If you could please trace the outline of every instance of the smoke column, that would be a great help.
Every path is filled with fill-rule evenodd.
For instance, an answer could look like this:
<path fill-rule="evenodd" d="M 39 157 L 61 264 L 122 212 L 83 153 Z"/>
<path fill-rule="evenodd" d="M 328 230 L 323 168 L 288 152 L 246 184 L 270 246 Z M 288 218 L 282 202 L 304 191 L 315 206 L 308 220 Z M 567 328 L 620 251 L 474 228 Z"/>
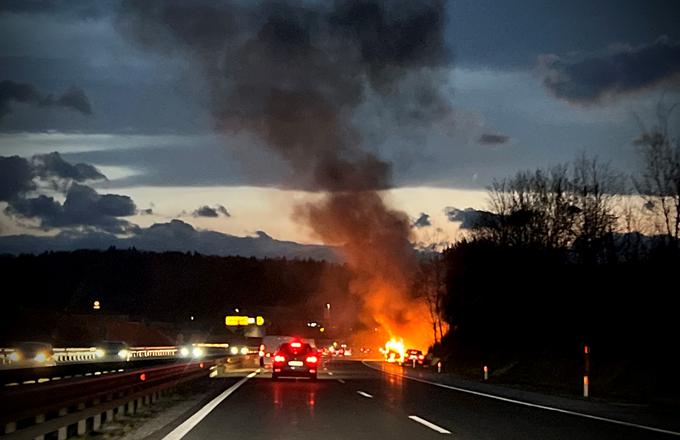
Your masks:
<path fill-rule="evenodd" d="M 351 121 L 359 106 L 370 98 L 403 127 L 425 127 L 451 114 L 449 104 L 439 91 L 445 83 L 445 71 L 451 64 L 451 56 L 444 43 L 444 1 L 413 2 L 409 0 L 316 2 L 291 0 L 274 2 L 230 1 L 219 4 L 214 2 L 144 1 L 123 2 L 117 23 L 119 31 L 136 44 L 153 51 L 187 58 L 201 69 L 200 79 L 210 88 L 210 107 L 218 130 L 224 133 L 246 130 L 264 140 L 266 147 L 286 160 L 294 170 L 296 183 L 323 194 L 320 202 L 297 207 L 295 218 L 307 224 L 324 243 L 341 246 L 355 279 L 351 290 L 363 302 L 362 320 L 367 329 L 380 326 L 388 333 L 404 337 L 409 344 L 425 348 L 431 341 L 426 305 L 412 299 L 409 293 L 416 262 L 410 242 L 411 232 L 408 216 L 387 206 L 380 192 L 393 186 L 391 165 L 362 143 L 362 134 Z"/>

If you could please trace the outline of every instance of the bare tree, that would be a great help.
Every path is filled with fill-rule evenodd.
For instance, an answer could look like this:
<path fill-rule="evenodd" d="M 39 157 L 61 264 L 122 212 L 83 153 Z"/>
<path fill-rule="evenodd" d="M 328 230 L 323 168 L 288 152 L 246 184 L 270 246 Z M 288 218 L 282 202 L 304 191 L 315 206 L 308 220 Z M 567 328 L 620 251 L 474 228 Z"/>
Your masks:
<path fill-rule="evenodd" d="M 418 273 L 415 280 L 415 289 L 418 294 L 426 299 L 431 320 L 434 338 L 435 343 L 441 340 L 445 332 L 445 326 L 442 320 L 442 304 L 446 291 L 446 267 L 441 254 L 434 253 L 421 260 Z"/>
<path fill-rule="evenodd" d="M 575 232 L 575 244 L 580 257 L 590 262 L 594 262 L 607 256 L 606 252 L 613 247 L 612 233 L 616 227 L 618 218 L 615 209 L 623 188 L 623 178 L 612 169 L 608 163 L 602 163 L 595 157 L 591 159 L 583 153 L 573 164 L 572 186 L 575 197 L 575 205 L 578 210 L 578 219 Z"/>
<path fill-rule="evenodd" d="M 660 104 L 657 110 L 658 125 L 649 130 L 645 130 L 636 142 L 639 147 L 642 160 L 642 170 L 634 180 L 637 191 L 645 199 L 645 206 L 649 212 L 661 218 L 663 225 L 663 232 L 670 243 L 678 244 L 680 229 L 680 141 L 672 136 L 669 130 L 670 118 L 676 105 L 666 107 Z"/>
<path fill-rule="evenodd" d="M 490 203 L 492 212 L 497 215 L 497 221 L 489 225 L 485 232 L 487 236 L 498 242 L 510 245 L 532 245 L 547 248 L 557 248 L 569 245 L 572 239 L 575 215 L 574 206 L 575 201 L 567 165 L 558 165 L 547 170 L 521 171 L 510 178 L 495 182 L 489 190 Z"/>
<path fill-rule="evenodd" d="M 615 206 L 622 188 L 622 178 L 607 164 L 582 154 L 573 164 L 555 166 L 546 170 L 520 171 L 510 178 L 494 182 L 489 191 L 491 211 L 495 216 L 494 221 L 481 225 L 476 232 L 476 238 L 485 238 L 508 246 L 532 246 L 547 249 L 563 249 L 578 245 L 581 251 L 598 256 L 606 238 L 610 238 L 617 221 Z"/>

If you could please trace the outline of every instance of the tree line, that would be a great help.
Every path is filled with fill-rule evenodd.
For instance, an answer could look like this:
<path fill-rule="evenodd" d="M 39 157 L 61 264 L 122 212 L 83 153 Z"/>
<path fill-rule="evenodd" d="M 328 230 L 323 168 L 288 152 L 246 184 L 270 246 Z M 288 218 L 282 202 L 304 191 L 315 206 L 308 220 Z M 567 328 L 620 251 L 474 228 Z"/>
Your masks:
<path fill-rule="evenodd" d="M 669 133 L 669 111 L 660 111 L 659 125 L 643 132 L 636 142 L 640 159 L 640 169 L 628 177 L 597 158 L 583 154 L 571 163 L 524 171 L 494 182 L 488 189 L 489 209 L 476 212 L 463 238 L 440 253 L 433 253 L 423 261 L 414 288 L 430 305 L 436 352 L 456 365 L 477 368 L 484 362 L 494 362 L 513 370 L 549 363 L 554 371 L 569 370 L 569 377 L 578 377 L 583 346 L 590 345 L 597 354 L 602 376 L 617 376 L 616 388 L 624 389 L 628 386 L 651 393 L 675 391 L 680 396 L 679 380 L 673 385 L 653 383 L 661 374 L 660 369 L 678 354 L 677 338 L 679 334 L 677 272 L 680 267 L 680 142 Z M 440 332 L 441 320 L 448 324 L 449 332 Z"/>

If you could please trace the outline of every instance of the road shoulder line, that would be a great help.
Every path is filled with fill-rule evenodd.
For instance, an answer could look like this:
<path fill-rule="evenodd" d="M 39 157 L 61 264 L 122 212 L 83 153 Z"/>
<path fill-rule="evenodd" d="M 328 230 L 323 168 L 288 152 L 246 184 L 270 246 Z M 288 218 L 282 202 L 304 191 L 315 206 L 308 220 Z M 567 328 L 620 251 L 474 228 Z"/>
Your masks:
<path fill-rule="evenodd" d="M 257 369 L 241 379 L 209 402 L 163 438 L 163 440 L 180 440 L 199 423 L 223 401 L 237 390 L 242 385 L 251 378 L 259 373 L 261 369 Z"/>
<path fill-rule="evenodd" d="M 365 361 L 361 360 L 362 364 L 367 367 L 385 374 L 399 376 L 411 380 L 439 387 L 453 390 L 478 396 L 489 398 L 506 402 L 555 412 L 606 422 L 660 433 L 672 435 L 680 437 L 680 432 L 672 431 L 647 425 L 643 425 L 584 413 L 522 401 L 458 387 L 431 381 L 402 374 L 387 372 L 374 366 L 370 365 Z"/>
<path fill-rule="evenodd" d="M 451 434 L 451 432 L 446 429 L 426 420 L 415 415 L 409 415 L 408 418 L 429 428 L 433 430 L 442 434 Z"/>

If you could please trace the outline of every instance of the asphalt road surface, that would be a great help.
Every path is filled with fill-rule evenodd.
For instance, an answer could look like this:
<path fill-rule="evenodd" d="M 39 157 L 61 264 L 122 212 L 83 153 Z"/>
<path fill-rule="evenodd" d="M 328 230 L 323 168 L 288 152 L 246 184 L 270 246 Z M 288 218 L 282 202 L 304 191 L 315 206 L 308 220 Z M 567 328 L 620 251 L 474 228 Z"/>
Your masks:
<path fill-rule="evenodd" d="M 678 438 L 672 435 L 530 407 L 438 387 L 375 371 L 356 361 L 335 361 L 320 371 L 318 382 L 301 379 L 272 380 L 268 370 L 247 379 L 228 381 L 230 387 L 200 414 L 186 421 L 165 438 L 198 440 L 215 439 L 315 439 L 432 439 L 441 438 L 464 439 L 631 439 Z"/>

